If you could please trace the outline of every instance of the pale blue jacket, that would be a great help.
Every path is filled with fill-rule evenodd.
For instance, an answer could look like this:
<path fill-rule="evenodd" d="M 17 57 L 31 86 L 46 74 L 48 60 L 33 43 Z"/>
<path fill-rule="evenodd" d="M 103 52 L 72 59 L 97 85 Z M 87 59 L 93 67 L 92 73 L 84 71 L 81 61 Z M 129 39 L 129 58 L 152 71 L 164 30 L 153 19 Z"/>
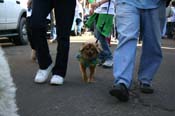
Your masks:
<path fill-rule="evenodd" d="M 151 9 L 156 8 L 160 5 L 160 1 L 163 1 L 161 0 L 116 0 L 117 5 L 119 3 L 125 3 L 130 4 L 138 8 L 143 9 Z"/>

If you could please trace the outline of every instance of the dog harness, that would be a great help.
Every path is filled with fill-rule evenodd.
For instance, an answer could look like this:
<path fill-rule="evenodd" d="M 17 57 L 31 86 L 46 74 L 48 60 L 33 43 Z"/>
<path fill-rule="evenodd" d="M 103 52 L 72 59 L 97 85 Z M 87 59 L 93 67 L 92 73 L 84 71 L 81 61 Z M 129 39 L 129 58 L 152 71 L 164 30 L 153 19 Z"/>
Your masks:
<path fill-rule="evenodd" d="M 81 52 L 79 52 L 76 57 L 78 60 L 79 61 L 86 67 L 94 66 L 97 65 L 98 61 L 98 58 L 94 58 L 90 60 L 84 59 L 80 53 Z"/>

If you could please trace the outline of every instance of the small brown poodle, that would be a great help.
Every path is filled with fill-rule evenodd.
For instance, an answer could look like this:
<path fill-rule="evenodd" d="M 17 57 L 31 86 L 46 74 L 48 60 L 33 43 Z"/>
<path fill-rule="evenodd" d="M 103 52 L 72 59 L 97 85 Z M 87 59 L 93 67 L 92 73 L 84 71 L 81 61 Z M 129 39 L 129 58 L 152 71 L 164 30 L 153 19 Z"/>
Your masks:
<path fill-rule="evenodd" d="M 92 43 L 83 43 L 81 48 L 80 49 L 79 53 L 77 57 L 79 61 L 80 66 L 80 70 L 82 74 L 82 78 L 84 81 L 85 82 L 93 82 L 95 81 L 94 77 L 96 66 L 96 65 L 98 62 L 98 55 L 100 51 L 100 47 L 99 49 L 98 44 Z M 89 68 L 90 74 L 88 78 L 86 69 Z"/>

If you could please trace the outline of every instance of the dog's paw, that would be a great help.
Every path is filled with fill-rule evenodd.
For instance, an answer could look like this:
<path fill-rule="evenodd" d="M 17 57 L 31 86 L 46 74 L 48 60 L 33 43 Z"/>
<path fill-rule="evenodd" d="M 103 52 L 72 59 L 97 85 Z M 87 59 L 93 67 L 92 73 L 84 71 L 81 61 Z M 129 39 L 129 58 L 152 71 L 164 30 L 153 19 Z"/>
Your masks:
<path fill-rule="evenodd" d="M 88 83 L 95 83 L 95 82 L 94 78 L 89 78 L 88 81 Z"/>
<path fill-rule="evenodd" d="M 84 82 L 88 82 L 88 78 L 87 77 L 83 77 L 82 79 Z"/>

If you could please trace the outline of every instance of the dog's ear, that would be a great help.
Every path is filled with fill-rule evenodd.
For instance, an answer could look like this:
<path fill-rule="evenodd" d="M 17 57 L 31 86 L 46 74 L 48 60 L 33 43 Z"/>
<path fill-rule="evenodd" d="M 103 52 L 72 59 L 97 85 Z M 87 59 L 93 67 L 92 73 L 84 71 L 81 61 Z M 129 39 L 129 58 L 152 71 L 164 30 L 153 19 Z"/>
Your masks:
<path fill-rule="evenodd" d="M 85 43 L 82 43 L 82 46 L 80 48 L 80 52 L 82 52 L 85 45 Z"/>

